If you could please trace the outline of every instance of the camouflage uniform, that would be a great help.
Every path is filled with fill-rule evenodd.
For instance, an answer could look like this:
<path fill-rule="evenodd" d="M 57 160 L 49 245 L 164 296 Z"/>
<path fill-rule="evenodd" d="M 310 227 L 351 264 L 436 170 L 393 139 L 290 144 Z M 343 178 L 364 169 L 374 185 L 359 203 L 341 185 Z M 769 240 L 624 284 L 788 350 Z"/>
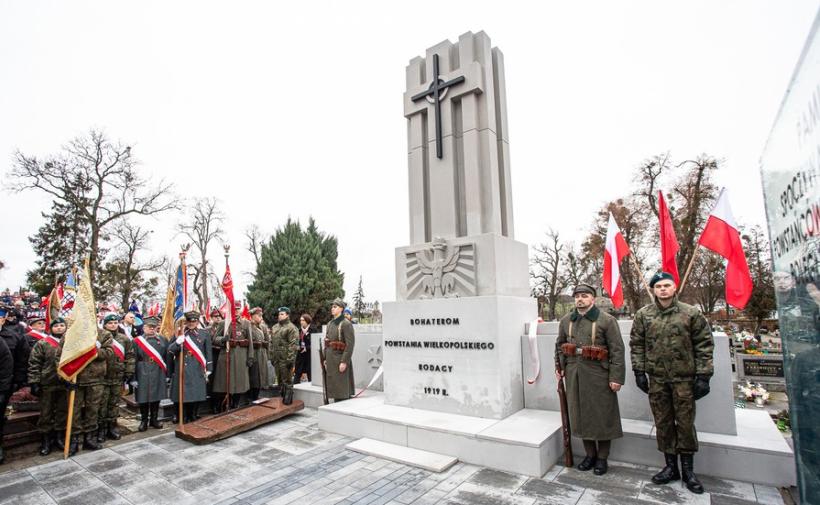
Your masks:
<path fill-rule="evenodd" d="M 674 299 L 671 305 L 664 309 L 656 302 L 640 309 L 635 315 L 630 339 L 632 366 L 635 373 L 646 373 L 649 378 L 649 400 L 657 431 L 657 443 L 659 450 L 667 454 L 691 454 L 699 450 L 694 423 L 695 419 L 695 401 L 693 393 L 693 382 L 696 375 L 710 377 L 713 373 L 713 355 L 714 343 L 708 322 L 697 308 Z"/>
<path fill-rule="evenodd" d="M 298 331 L 295 325 L 288 319 L 276 323 L 271 331 L 271 345 L 273 349 L 271 361 L 275 370 L 278 384 L 283 398 L 288 391 L 292 394 L 293 382 L 292 368 L 294 364 L 298 343 Z"/>
<path fill-rule="evenodd" d="M 134 375 L 135 369 L 135 351 L 133 341 L 123 333 L 116 332 L 109 332 L 104 329 L 100 331 L 109 333 L 114 341 L 120 344 L 124 350 L 124 356 L 122 360 L 113 350 L 113 341 L 111 356 L 107 363 L 107 368 L 100 406 L 99 421 L 101 426 L 107 423 L 115 426 L 119 413 L 118 406 L 125 381 Z"/>
<path fill-rule="evenodd" d="M 97 340 L 100 344 L 97 355 L 77 376 L 77 390 L 75 394 L 72 425 L 72 436 L 83 434 L 94 435 L 95 440 L 98 423 L 98 416 L 103 393 L 108 361 L 114 356 L 111 333 L 99 330 Z M 67 411 L 59 408 L 57 423 L 62 426 L 66 425 Z M 62 353 L 63 340 L 59 349 L 58 356 Z"/>
<path fill-rule="evenodd" d="M 39 398 L 40 414 L 37 426 L 41 433 L 49 433 L 61 428 L 56 422 L 58 408 L 66 408 L 65 387 L 60 383 L 57 368 L 60 357 L 59 350 L 59 344 L 54 344 L 43 338 L 35 344 L 31 352 L 29 361 L 28 378 L 29 385 L 40 384 L 41 390 Z M 63 335 L 54 335 L 58 343 Z"/>

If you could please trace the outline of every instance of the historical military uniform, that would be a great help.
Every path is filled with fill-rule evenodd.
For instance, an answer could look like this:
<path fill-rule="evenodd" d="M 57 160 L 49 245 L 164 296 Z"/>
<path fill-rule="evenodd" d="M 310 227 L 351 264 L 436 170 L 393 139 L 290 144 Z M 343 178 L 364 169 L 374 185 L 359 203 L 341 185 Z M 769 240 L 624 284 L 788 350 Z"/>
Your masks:
<path fill-rule="evenodd" d="M 271 336 L 269 330 L 263 321 L 257 324 L 254 320 L 242 325 L 242 337 L 252 343 L 252 348 L 249 344 L 248 351 L 251 361 L 251 365 L 249 368 L 249 400 L 252 401 L 258 399 L 260 388 L 267 387 L 270 383 L 270 377 L 268 368 L 269 354 L 269 347 L 271 340 Z M 257 313 L 261 315 L 263 309 L 257 308 L 251 311 L 252 316 Z"/>
<path fill-rule="evenodd" d="M 237 323 L 230 323 L 227 329 L 216 336 L 213 341 L 215 345 L 221 348 L 213 382 L 213 393 L 231 394 L 231 408 L 239 404 L 240 396 L 248 391 L 250 387 L 248 364 L 248 351 L 249 341 L 242 337 L 242 328 L 250 323 L 246 320 L 239 320 L 239 332 L 236 331 Z"/>
<path fill-rule="evenodd" d="M 355 344 L 355 336 L 353 324 L 341 315 L 328 323 L 325 335 L 325 353 L 327 382 L 326 386 L 327 396 L 337 401 L 348 399 L 355 394 L 354 377 L 351 358 Z M 346 372 L 339 372 L 339 363 L 347 363 Z M 344 302 L 337 299 L 334 304 L 344 307 Z"/>
<path fill-rule="evenodd" d="M 107 438 L 118 441 L 121 437 L 116 427 L 119 410 L 118 406 L 121 396 L 124 384 L 133 381 L 135 362 L 134 344 L 131 338 L 115 329 L 111 334 L 113 355 L 109 358 L 100 407 L 98 437 L 98 441 L 102 443 Z M 104 329 L 100 331 L 109 331 Z"/>
<path fill-rule="evenodd" d="M 224 331 L 225 324 L 221 312 L 217 309 L 211 311 L 211 322 L 207 329 L 202 330 L 207 332 L 211 340 L 212 348 L 212 356 L 214 363 L 218 363 L 221 347 L 215 343 L 216 337 Z M 221 394 L 214 393 L 213 389 L 216 373 L 209 376 L 207 383 L 207 395 L 210 400 L 212 413 L 217 414 L 220 410 L 221 403 L 224 396 Z M 218 316 L 219 320 L 216 319 Z"/>
<path fill-rule="evenodd" d="M 288 404 L 292 403 L 293 391 L 293 370 L 298 342 L 298 331 L 289 318 L 278 321 L 272 329 L 271 340 L 271 344 L 273 348 L 272 364 L 276 373 L 277 381 L 284 404 Z M 290 310 L 286 307 L 280 307 L 277 312 L 283 312 L 289 314 Z"/>
<path fill-rule="evenodd" d="M 40 454 L 44 456 L 49 454 L 57 433 L 62 427 L 57 425 L 57 407 L 66 404 L 65 388 L 60 382 L 57 368 L 60 357 L 58 350 L 66 328 L 65 319 L 57 318 L 51 322 L 52 333 L 48 336 L 37 341 L 32 350 L 29 362 L 28 381 L 30 385 L 32 394 L 39 397 L 40 413 L 37 426 L 41 434 L 41 443 Z M 57 334 L 53 330 L 56 325 L 62 332 Z"/>
<path fill-rule="evenodd" d="M 158 420 L 159 402 L 167 397 L 166 386 L 167 369 L 166 360 L 168 345 L 168 341 L 157 333 L 149 336 L 145 330 L 143 335 L 134 338 L 135 356 L 135 379 L 137 383 L 135 399 L 139 406 L 141 415 L 141 422 L 139 426 L 139 431 L 146 431 L 149 426 L 159 429 L 163 426 Z M 158 318 L 149 317 L 144 320 L 145 328 L 151 326 L 155 328 L 159 325 Z"/>
<path fill-rule="evenodd" d="M 632 365 L 638 387 L 648 393 L 656 428 L 657 448 L 665 454 L 667 465 L 661 473 L 652 478 L 655 483 L 664 483 L 681 478 L 677 466 L 677 454 L 681 455 L 682 464 L 691 471 L 693 455 L 698 449 L 698 445 L 695 427 L 695 401 L 709 392 L 708 383 L 713 373 L 713 356 L 714 344 L 709 324 L 701 312 L 695 307 L 681 302 L 675 297 L 668 307 L 663 307 L 659 301 L 643 307 L 635 314 L 630 339 Z M 659 281 L 673 278 L 669 273 L 656 274 L 650 283 L 652 287 Z"/>
<path fill-rule="evenodd" d="M 589 470 L 597 459 L 601 461 L 600 468 L 596 466 L 596 474 L 606 473 L 606 461 L 609 453 L 610 441 L 623 436 L 617 394 L 610 387 L 610 383 L 623 384 L 625 377 L 624 345 L 616 319 L 593 305 L 583 315 L 576 309 L 561 319 L 555 349 L 556 368 L 564 371 L 567 401 L 572 435 L 583 439 L 588 458 L 582 470 Z M 588 293 L 595 297 L 594 289 L 587 285 L 579 285 L 572 294 Z"/>
<path fill-rule="evenodd" d="M 198 403 L 206 400 L 206 388 L 207 376 L 212 370 L 212 357 L 210 337 L 207 332 L 186 328 L 184 329 L 185 345 L 183 353 L 184 359 L 184 386 L 183 395 L 184 423 L 196 420 Z M 179 395 L 180 364 L 179 354 L 182 346 L 175 340 L 168 345 L 167 353 L 176 355 L 175 365 L 171 388 L 171 400 L 178 404 L 180 400 Z M 197 321 L 200 315 L 195 312 L 189 312 L 185 314 L 186 321 Z M 189 347 L 192 344 L 195 348 Z"/>
<path fill-rule="evenodd" d="M 97 441 L 98 417 L 104 389 L 108 363 L 114 356 L 111 333 L 100 330 L 97 336 L 97 354 L 76 377 L 76 385 L 68 384 L 68 389 L 76 389 L 73 408 L 70 455 L 76 452 L 80 435 L 83 435 L 83 447 L 92 450 L 103 448 Z M 58 425 L 62 426 L 66 425 L 67 410 L 62 408 L 58 412 Z M 58 356 L 62 354 L 63 340 L 60 345 Z"/>

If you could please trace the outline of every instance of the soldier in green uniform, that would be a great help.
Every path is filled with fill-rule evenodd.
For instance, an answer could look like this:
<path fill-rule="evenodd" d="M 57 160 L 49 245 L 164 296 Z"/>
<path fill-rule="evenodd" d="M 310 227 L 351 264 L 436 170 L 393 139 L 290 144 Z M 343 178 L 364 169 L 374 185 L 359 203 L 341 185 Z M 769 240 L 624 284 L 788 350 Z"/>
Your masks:
<path fill-rule="evenodd" d="M 290 320 L 290 311 L 288 307 L 283 306 L 278 308 L 278 322 L 272 330 L 271 341 L 273 348 L 272 364 L 276 372 L 277 380 L 284 405 L 291 405 L 293 396 L 293 370 L 298 342 L 299 333 L 296 327 Z"/>
<path fill-rule="evenodd" d="M 655 423 L 658 449 L 665 454 L 666 466 L 651 479 L 656 484 L 664 484 L 682 478 L 689 490 L 695 493 L 703 493 L 703 487 L 693 470 L 693 455 L 698 449 L 695 421 L 695 402 L 710 392 L 709 382 L 713 372 L 713 355 L 714 343 L 708 322 L 697 308 L 679 301 L 676 296 L 676 286 L 672 275 L 665 271 L 653 276 L 650 282 L 655 298 L 655 302 L 642 308 L 635 314 L 630 340 L 632 364 L 638 388 L 648 394 Z M 681 472 L 676 462 L 680 455 Z"/>
<path fill-rule="evenodd" d="M 68 390 L 75 389 L 75 394 L 72 421 L 72 429 L 69 452 L 70 456 L 77 452 L 80 435 L 83 435 L 83 449 L 96 450 L 103 448 L 101 444 L 97 442 L 98 416 L 105 386 L 105 380 L 107 369 L 107 364 L 114 355 L 111 332 L 100 330 L 97 335 L 97 354 L 77 376 L 75 384 L 65 383 Z M 58 425 L 65 426 L 67 418 L 67 409 L 58 409 Z M 58 356 L 62 355 L 63 340 L 58 351 Z"/>
<path fill-rule="evenodd" d="M 206 401 L 206 387 L 207 377 L 212 373 L 212 355 L 210 337 L 208 333 L 198 329 L 200 316 L 197 311 L 185 312 L 185 325 L 184 334 L 177 337 L 168 347 L 167 352 L 177 356 L 171 388 L 171 399 L 176 403 L 180 402 L 179 395 L 180 363 L 179 354 L 181 349 L 185 346 L 183 353 L 185 362 L 183 399 L 183 422 L 192 422 L 198 418 L 197 410 L 200 402 Z M 191 348 L 184 344 L 187 338 L 195 347 Z"/>
<path fill-rule="evenodd" d="M 577 468 L 583 472 L 594 468 L 595 475 L 604 475 L 608 469 L 607 460 L 612 440 L 623 436 L 617 394 L 624 382 L 625 376 L 624 344 L 617 321 L 614 317 L 601 311 L 594 305 L 596 292 L 592 286 L 581 283 L 573 289 L 575 309 L 561 319 L 555 351 L 556 375 L 558 379 L 565 376 L 567 400 L 572 435 L 582 438 L 586 456 Z"/>
<path fill-rule="evenodd" d="M 243 338 L 249 340 L 249 345 L 248 350 L 250 362 L 249 371 L 249 385 L 248 398 L 251 402 L 258 399 L 260 388 L 267 386 L 270 382 L 268 367 L 269 354 L 268 349 L 270 341 L 270 334 L 268 329 L 263 320 L 263 309 L 256 307 L 250 311 L 251 318 L 250 322 L 242 325 L 242 332 Z"/>
<path fill-rule="evenodd" d="M 124 333 L 119 331 L 119 317 L 115 314 L 109 314 L 104 319 L 102 331 L 111 334 L 113 355 L 108 360 L 99 414 L 97 440 L 100 444 L 105 442 L 106 438 L 113 440 L 119 440 L 121 436 L 116 427 L 119 410 L 118 406 L 124 384 L 134 382 L 135 354 L 132 339 Z"/>
<path fill-rule="evenodd" d="M 236 323 L 232 322 L 212 340 L 214 347 L 220 347 L 215 376 L 213 382 L 213 392 L 219 394 L 230 394 L 230 408 L 235 408 L 240 404 L 241 396 L 250 389 L 248 362 L 248 340 L 241 336 L 243 323 L 248 323 L 240 318 L 241 302 L 238 302 L 235 311 Z"/>
<path fill-rule="evenodd" d="M 66 400 L 64 387 L 60 383 L 57 368 L 60 357 L 58 350 L 61 340 L 67 329 L 65 320 L 59 317 L 50 322 L 50 335 L 38 341 L 34 346 L 30 355 L 28 374 L 28 380 L 33 395 L 39 397 L 40 413 L 37 425 L 41 435 L 40 455 L 45 456 L 51 452 L 52 445 L 57 439 L 57 410 L 59 405 L 65 404 Z"/>
<path fill-rule="evenodd" d="M 160 321 L 155 317 L 149 317 L 144 320 L 144 334 L 134 338 L 136 366 L 135 370 L 136 374 L 135 379 L 136 386 L 135 399 L 140 408 L 141 420 L 138 430 L 142 432 L 146 431 L 149 425 L 154 428 L 161 429 L 163 424 L 158 421 L 159 402 L 167 397 L 166 390 L 166 384 L 167 370 L 166 359 L 168 343 L 166 339 L 160 336 L 156 331 Z"/>
<path fill-rule="evenodd" d="M 352 323 L 344 317 L 343 311 L 346 306 L 344 301 L 338 298 L 333 301 L 331 308 L 331 314 L 335 318 L 328 323 L 325 336 L 325 362 L 327 381 L 326 387 L 328 398 L 333 398 L 335 402 L 346 400 L 355 394 L 354 378 L 351 360 L 355 344 L 355 335 Z"/>

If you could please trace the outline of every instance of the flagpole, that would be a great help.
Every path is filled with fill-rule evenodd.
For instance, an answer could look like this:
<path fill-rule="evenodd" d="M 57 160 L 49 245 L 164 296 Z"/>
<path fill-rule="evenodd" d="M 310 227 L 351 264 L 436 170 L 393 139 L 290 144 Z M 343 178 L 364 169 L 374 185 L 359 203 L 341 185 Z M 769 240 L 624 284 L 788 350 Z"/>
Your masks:
<path fill-rule="evenodd" d="M 179 359 L 180 363 L 179 370 L 179 424 L 180 430 L 184 430 L 184 371 L 185 367 L 184 350 L 185 343 L 183 339 L 183 343 L 180 347 Z M 189 244 L 182 245 L 182 251 L 180 254 L 181 265 L 183 278 L 183 298 L 182 302 L 183 318 L 185 307 L 187 300 L 187 274 L 185 261 L 185 257 L 190 246 Z M 180 332 L 181 336 L 185 337 L 184 322 L 180 326 Z"/>
<path fill-rule="evenodd" d="M 647 283 L 644 275 L 640 267 L 635 258 L 635 254 L 633 253 L 628 255 L 629 256 L 636 271 L 639 277 L 649 296 L 650 302 L 653 298 L 653 294 Z"/>
<path fill-rule="evenodd" d="M 694 251 L 689 263 L 680 287 L 678 290 L 678 295 L 680 296 L 686 284 L 688 277 L 693 266 L 694 262 L 698 255 L 701 247 L 699 243 Z"/>
<path fill-rule="evenodd" d="M 228 334 L 225 343 L 225 349 L 226 353 L 225 358 L 226 382 L 225 401 L 225 411 L 229 411 L 231 403 L 230 400 L 230 342 L 231 338 L 230 323 L 228 323 Z M 226 271 L 229 269 L 229 256 L 230 244 L 224 244 Z M 232 323 L 235 316 L 235 306 L 229 306 L 229 313 L 225 315 L 229 317 Z M 234 305 L 236 304 L 230 300 L 228 300 L 229 305 Z M 231 288 L 231 292 L 233 292 L 232 287 Z"/>
<path fill-rule="evenodd" d="M 70 444 L 73 416 L 75 395 L 76 391 L 73 387 L 69 392 L 67 415 L 64 445 L 64 459 L 67 459 L 69 455 Z M 71 381 L 71 385 L 76 385 L 76 378 Z"/>

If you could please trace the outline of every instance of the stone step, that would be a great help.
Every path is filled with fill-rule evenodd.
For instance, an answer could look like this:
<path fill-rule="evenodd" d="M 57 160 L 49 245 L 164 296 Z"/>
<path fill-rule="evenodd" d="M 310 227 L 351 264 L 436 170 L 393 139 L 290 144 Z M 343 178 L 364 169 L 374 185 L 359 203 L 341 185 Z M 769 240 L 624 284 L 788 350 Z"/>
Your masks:
<path fill-rule="evenodd" d="M 353 451 L 372 456 L 438 473 L 445 471 L 458 462 L 457 458 L 403 446 L 388 443 L 367 438 L 362 438 L 347 445 L 346 448 Z"/>

